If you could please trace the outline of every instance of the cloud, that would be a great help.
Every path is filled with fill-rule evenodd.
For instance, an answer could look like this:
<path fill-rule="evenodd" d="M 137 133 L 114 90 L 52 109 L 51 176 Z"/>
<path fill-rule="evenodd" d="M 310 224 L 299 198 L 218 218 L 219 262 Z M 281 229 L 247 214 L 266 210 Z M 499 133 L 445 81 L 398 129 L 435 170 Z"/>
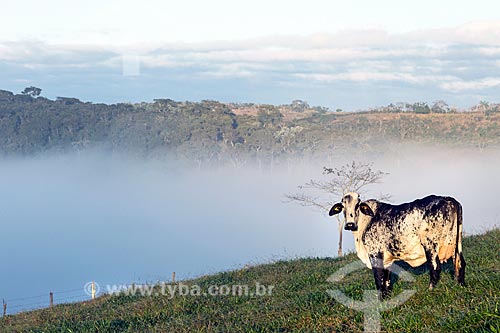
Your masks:
<path fill-rule="evenodd" d="M 371 83 L 372 91 L 366 92 L 367 96 L 383 96 L 387 99 L 395 97 L 402 100 L 408 96 L 426 96 L 431 100 L 446 96 L 453 99 L 453 94 L 460 93 L 456 98 L 462 104 L 467 93 L 469 103 L 479 94 L 492 94 L 491 89 L 499 86 L 500 76 L 491 75 L 498 72 L 500 52 L 500 21 L 479 21 L 452 28 L 425 30 L 396 34 L 391 34 L 381 29 L 347 30 L 334 33 L 289 36 L 277 35 L 243 40 L 190 43 L 155 43 L 115 46 L 49 44 L 39 41 L 11 42 L 0 42 L 0 66 L 8 69 L 6 73 L 14 73 L 11 82 L 24 82 L 34 75 L 59 77 L 62 73 L 68 77 L 73 75 L 75 83 L 85 77 L 99 78 L 103 85 L 107 80 L 115 85 L 123 71 L 123 56 L 132 55 L 140 61 L 140 77 L 127 79 L 148 80 L 148 90 L 151 84 L 158 86 L 166 80 L 173 84 L 181 81 L 188 90 L 190 85 L 205 88 L 198 91 L 212 91 L 216 85 L 206 86 L 210 82 L 233 80 L 241 85 L 247 80 L 251 80 L 251 84 L 266 82 L 267 89 L 281 89 L 287 87 L 308 88 L 314 95 L 327 86 L 331 91 L 343 89 L 347 101 L 349 91 L 355 91 Z M 234 95 L 228 97 L 237 100 L 242 96 Z"/>
<path fill-rule="evenodd" d="M 245 64 L 232 63 L 230 64 L 223 64 L 212 70 L 206 71 L 199 73 L 208 77 L 217 78 L 247 78 L 251 77 L 255 75 L 255 71 L 249 66 Z"/>
<path fill-rule="evenodd" d="M 449 82 L 458 79 L 453 76 L 443 76 L 421 75 L 406 73 L 371 72 L 354 71 L 356 72 L 350 72 L 330 75 L 328 74 L 295 74 L 296 77 L 313 80 L 327 82 L 343 81 L 364 82 L 374 81 L 377 82 L 385 81 L 394 82 L 403 82 L 415 84 L 426 84 L 431 82 L 442 81 Z"/>
<path fill-rule="evenodd" d="M 489 88 L 493 88 L 500 87 L 500 77 L 490 77 L 479 80 L 465 81 L 459 80 L 451 82 L 446 82 L 441 84 L 442 88 L 453 92 L 472 91 L 478 91 Z"/>
<path fill-rule="evenodd" d="M 479 46 L 478 51 L 481 55 L 487 56 L 491 56 L 496 57 L 500 56 L 500 47 L 480 47 Z"/>

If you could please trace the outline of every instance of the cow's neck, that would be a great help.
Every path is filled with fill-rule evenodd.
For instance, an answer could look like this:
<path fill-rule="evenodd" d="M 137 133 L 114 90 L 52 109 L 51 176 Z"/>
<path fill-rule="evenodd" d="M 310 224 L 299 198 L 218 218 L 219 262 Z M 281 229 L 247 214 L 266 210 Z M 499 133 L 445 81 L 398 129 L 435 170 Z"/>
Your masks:
<path fill-rule="evenodd" d="M 359 236 L 363 235 L 364 232 L 366 228 L 371 220 L 371 217 L 360 213 L 358 219 L 357 228 L 358 226 L 357 231 L 353 232 L 355 236 L 359 235 Z M 377 201 L 373 200 L 369 200 L 364 202 L 368 205 L 369 205 L 373 212 L 375 213 L 377 212 L 377 208 L 378 206 Z"/>
<path fill-rule="evenodd" d="M 356 250 L 358 250 L 358 248 L 362 243 L 362 237 L 367 226 L 370 221 L 371 218 L 367 216 L 360 216 L 358 220 L 357 230 L 353 231 L 354 241 L 355 239 Z"/>
<path fill-rule="evenodd" d="M 353 232 L 354 239 L 356 251 L 359 258 L 369 267 L 371 267 L 368 256 L 368 254 L 362 240 L 363 235 L 368 225 L 371 220 L 371 217 L 365 215 L 360 213 L 358 219 L 357 230 Z M 371 200 L 366 202 L 376 214 L 377 204 L 375 200 Z"/>

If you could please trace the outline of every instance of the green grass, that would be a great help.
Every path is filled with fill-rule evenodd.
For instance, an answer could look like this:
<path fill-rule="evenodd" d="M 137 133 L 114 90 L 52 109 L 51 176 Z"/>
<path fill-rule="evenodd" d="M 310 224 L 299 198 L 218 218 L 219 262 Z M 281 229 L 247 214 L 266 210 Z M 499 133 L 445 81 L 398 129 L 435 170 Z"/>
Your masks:
<path fill-rule="evenodd" d="M 167 296 L 102 296 L 93 301 L 74 304 L 60 305 L 51 308 L 8 316 L 0 320 L 0 333 L 18 332 L 66 332 L 269 332 L 358 332 L 363 330 L 363 314 L 335 302 L 327 293 L 327 289 L 339 289 L 351 297 L 360 300 L 365 289 L 374 289 L 374 282 L 370 270 L 366 269 L 349 274 L 342 282 L 334 284 L 326 281 L 329 276 L 341 267 L 357 259 L 354 253 L 341 258 L 311 258 L 282 261 L 204 277 L 183 282 L 190 286 L 197 284 L 205 290 L 211 285 L 261 284 L 274 287 L 272 295 L 260 297 L 254 296 L 241 297 L 231 296 L 177 296 L 170 300 Z M 428 290 L 429 277 L 425 268 L 410 270 L 417 281 L 413 283 L 397 281 L 392 294 L 398 294 L 404 289 L 416 289 L 417 293 L 403 305 L 382 314 L 382 332 L 500 332 L 500 229 L 495 229 L 484 234 L 464 238 L 464 253 L 467 263 L 466 277 L 467 287 L 460 287 L 453 281 L 451 265 L 445 266 L 439 286 L 432 291 Z"/>

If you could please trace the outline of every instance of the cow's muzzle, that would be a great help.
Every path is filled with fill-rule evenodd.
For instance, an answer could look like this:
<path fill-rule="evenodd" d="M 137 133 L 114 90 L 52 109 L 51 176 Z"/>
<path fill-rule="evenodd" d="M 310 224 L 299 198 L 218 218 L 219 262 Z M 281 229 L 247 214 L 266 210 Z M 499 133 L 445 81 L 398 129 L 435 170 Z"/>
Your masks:
<path fill-rule="evenodd" d="M 357 231 L 357 225 L 353 222 L 347 222 L 345 225 L 345 230 L 352 231 Z"/>

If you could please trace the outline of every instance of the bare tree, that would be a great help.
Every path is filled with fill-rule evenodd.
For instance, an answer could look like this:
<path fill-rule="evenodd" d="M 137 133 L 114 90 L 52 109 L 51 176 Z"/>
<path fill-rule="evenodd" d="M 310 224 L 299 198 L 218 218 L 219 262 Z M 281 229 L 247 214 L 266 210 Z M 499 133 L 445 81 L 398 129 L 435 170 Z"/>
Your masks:
<path fill-rule="evenodd" d="M 311 207 L 315 210 L 321 212 L 328 212 L 333 205 L 332 196 L 337 200 L 349 192 L 356 192 L 362 195 L 367 194 L 367 187 L 381 182 L 384 177 L 388 174 L 379 170 L 373 170 L 373 163 L 363 163 L 354 161 L 338 168 L 331 168 L 323 167 L 323 175 L 328 179 L 320 180 L 312 180 L 298 187 L 300 191 L 298 193 L 285 195 L 289 202 L 295 202 L 303 206 Z M 342 256 L 342 241 L 343 227 L 345 222 L 343 214 L 336 215 L 338 223 L 339 235 L 338 256 Z M 376 197 L 381 200 L 387 200 L 391 197 L 386 194 L 380 194 Z"/>

